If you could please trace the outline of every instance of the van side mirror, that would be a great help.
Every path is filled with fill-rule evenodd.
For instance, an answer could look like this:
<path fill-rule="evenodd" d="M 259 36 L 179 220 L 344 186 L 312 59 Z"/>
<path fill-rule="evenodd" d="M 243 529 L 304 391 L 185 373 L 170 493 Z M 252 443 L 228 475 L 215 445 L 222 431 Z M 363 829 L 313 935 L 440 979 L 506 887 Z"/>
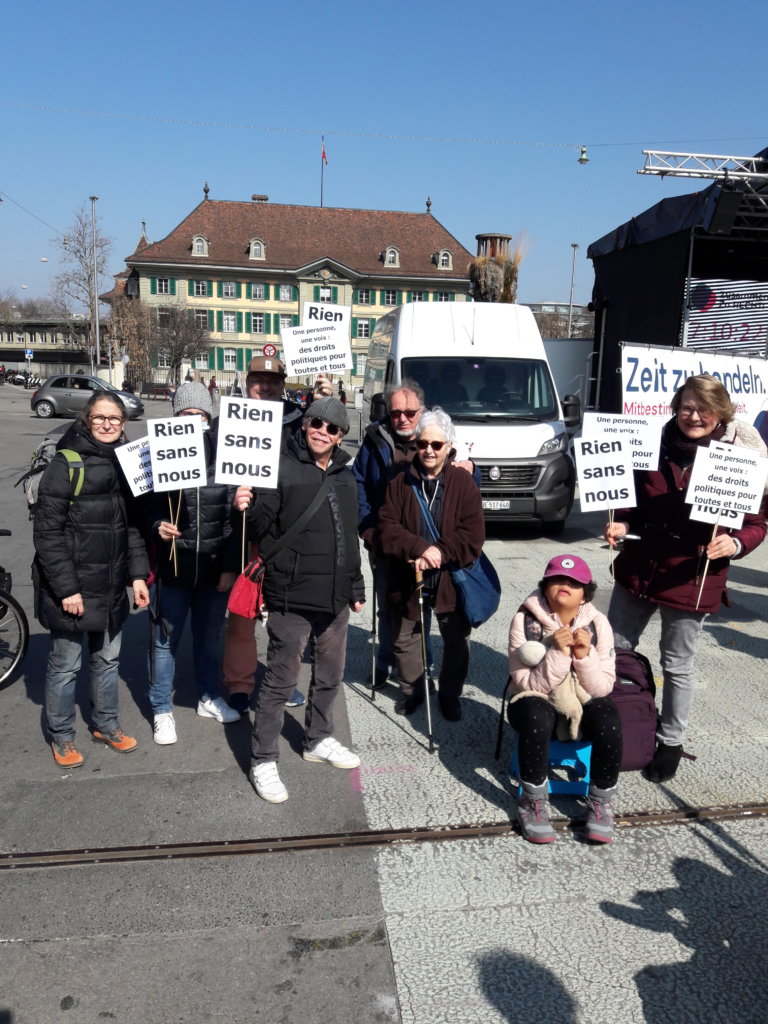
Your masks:
<path fill-rule="evenodd" d="M 579 395 L 565 395 L 562 400 L 563 418 L 565 427 L 569 430 L 578 428 L 582 420 L 582 416 L 581 401 Z"/>
<path fill-rule="evenodd" d="M 373 395 L 371 399 L 370 414 L 371 421 L 383 420 L 387 415 L 387 406 L 384 393 L 380 392 Z"/>

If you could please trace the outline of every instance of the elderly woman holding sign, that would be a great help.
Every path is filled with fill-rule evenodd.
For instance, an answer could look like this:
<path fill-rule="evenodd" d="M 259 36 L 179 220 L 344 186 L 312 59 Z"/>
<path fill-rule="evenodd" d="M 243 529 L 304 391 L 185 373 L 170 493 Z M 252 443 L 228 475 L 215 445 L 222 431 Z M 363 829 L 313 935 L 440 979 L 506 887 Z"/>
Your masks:
<path fill-rule="evenodd" d="M 174 744 L 177 739 L 172 697 L 176 653 L 187 617 L 191 616 L 195 676 L 199 695 L 197 715 L 226 724 L 241 717 L 219 695 L 220 656 L 219 640 L 225 617 L 228 595 L 240 566 L 239 539 L 229 523 L 235 487 L 213 483 L 216 441 L 209 428 L 212 406 L 209 390 L 201 383 L 186 382 L 179 386 L 173 401 L 174 417 L 199 417 L 203 422 L 207 477 L 201 486 L 185 488 L 178 493 L 178 504 L 169 503 L 167 493 L 157 493 L 146 498 L 148 529 L 157 553 L 155 601 L 157 612 L 152 649 L 151 682 L 149 695 L 154 717 L 154 741 L 161 745 Z"/>
<path fill-rule="evenodd" d="M 730 562 L 752 552 L 766 536 L 765 504 L 759 514 L 746 514 L 740 529 L 690 519 L 691 506 L 686 504 L 686 492 L 696 452 L 714 441 L 751 448 L 764 457 L 767 450 L 755 428 L 734 418 L 734 406 L 721 382 L 707 373 L 689 378 L 673 397 L 671 406 L 674 416 L 663 427 L 659 470 L 635 472 L 637 507 L 618 510 L 613 521 L 606 526 L 603 536 L 613 548 L 621 537 L 628 538 L 614 564 L 615 583 L 608 614 L 618 647 L 635 648 L 647 623 L 658 608 L 661 618 L 661 663 L 663 674 L 662 712 L 656 754 L 644 773 L 651 782 L 662 783 L 674 777 L 683 753 L 683 743 L 693 700 L 695 647 L 706 616 L 718 610 L 726 592 L 726 583 Z"/>

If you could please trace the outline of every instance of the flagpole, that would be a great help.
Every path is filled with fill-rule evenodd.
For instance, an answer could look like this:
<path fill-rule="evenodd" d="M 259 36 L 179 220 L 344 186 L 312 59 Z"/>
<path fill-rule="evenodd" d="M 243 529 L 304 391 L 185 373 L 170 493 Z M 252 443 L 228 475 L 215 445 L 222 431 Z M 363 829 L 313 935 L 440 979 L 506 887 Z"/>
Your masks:
<path fill-rule="evenodd" d="M 321 170 L 320 193 L 320 207 L 323 207 L 324 166 L 325 160 L 324 136 L 321 136 Z"/>

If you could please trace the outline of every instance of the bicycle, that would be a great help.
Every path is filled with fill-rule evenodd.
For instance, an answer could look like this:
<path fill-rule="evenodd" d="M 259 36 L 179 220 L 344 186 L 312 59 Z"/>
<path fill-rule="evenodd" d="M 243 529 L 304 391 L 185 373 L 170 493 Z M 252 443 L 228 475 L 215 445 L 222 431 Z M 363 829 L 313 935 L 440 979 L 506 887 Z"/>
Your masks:
<path fill-rule="evenodd" d="M 29 641 L 29 624 L 23 608 L 11 594 L 12 580 L 11 574 L 0 565 L 0 686 L 11 681 L 14 674 L 21 664 L 26 654 Z M 0 536 L 11 536 L 11 530 L 0 529 Z"/>

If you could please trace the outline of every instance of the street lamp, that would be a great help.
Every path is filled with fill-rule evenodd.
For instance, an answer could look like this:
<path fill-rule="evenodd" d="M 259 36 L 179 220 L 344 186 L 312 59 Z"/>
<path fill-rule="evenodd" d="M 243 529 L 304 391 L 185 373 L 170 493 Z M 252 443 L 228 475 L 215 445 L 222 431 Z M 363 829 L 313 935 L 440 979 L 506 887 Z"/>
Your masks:
<path fill-rule="evenodd" d="M 578 243 L 571 243 L 571 247 L 573 251 L 569 304 L 567 335 L 569 339 L 572 337 L 573 301 L 575 270 L 576 252 L 579 247 Z"/>
<path fill-rule="evenodd" d="M 100 327 L 99 322 L 98 299 L 97 261 L 96 240 L 95 202 L 98 200 L 98 196 L 93 195 L 89 197 L 91 204 L 92 236 L 93 303 L 95 336 L 95 341 L 97 372 L 100 365 Z"/>

